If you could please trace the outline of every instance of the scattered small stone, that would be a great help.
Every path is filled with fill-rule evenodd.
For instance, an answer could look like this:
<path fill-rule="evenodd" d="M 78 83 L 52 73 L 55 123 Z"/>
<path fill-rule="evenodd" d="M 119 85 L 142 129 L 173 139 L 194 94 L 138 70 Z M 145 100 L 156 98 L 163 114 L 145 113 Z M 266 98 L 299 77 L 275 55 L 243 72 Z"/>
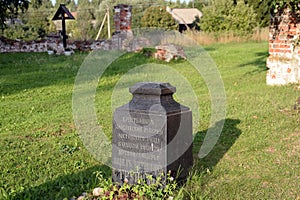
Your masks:
<path fill-rule="evenodd" d="M 82 200 L 86 197 L 85 196 L 81 196 L 76 199 L 78 200 Z"/>
<path fill-rule="evenodd" d="M 129 181 L 126 177 L 124 180 L 124 183 L 128 183 Z"/>
<path fill-rule="evenodd" d="M 80 195 L 86 197 L 87 195 L 87 193 L 85 192 Z"/>
<path fill-rule="evenodd" d="M 300 97 L 299 97 L 293 107 L 294 109 L 294 110 L 298 111 L 299 114 L 300 112 Z"/>
<path fill-rule="evenodd" d="M 100 187 L 96 188 L 93 190 L 93 196 L 97 197 L 101 195 L 101 193 L 102 195 L 104 191 L 103 188 L 98 188 Z"/>

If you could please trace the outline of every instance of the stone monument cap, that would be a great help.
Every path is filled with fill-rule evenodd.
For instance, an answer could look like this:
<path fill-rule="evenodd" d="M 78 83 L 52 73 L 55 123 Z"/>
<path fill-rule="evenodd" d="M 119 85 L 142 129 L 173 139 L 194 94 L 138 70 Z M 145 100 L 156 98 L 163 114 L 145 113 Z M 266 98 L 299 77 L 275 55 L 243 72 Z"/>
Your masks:
<path fill-rule="evenodd" d="M 162 83 L 152 82 L 140 82 L 138 83 L 137 83 L 129 89 L 130 93 L 135 94 L 154 95 L 160 96 L 161 95 L 168 95 L 173 94 L 176 92 L 176 88 L 169 83 L 165 83 L 161 82 Z"/>

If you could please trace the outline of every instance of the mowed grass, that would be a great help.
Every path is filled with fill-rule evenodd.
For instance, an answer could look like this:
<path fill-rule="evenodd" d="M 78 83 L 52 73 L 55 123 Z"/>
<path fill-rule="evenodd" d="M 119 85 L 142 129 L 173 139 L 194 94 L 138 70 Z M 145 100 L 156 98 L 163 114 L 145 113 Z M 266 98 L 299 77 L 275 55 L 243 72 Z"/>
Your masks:
<path fill-rule="evenodd" d="M 300 94 L 295 85 L 272 87 L 265 85 L 266 68 L 265 63 L 268 53 L 268 43 L 249 42 L 211 45 L 205 48 L 214 60 L 222 76 L 227 97 L 226 118 L 224 128 L 216 146 L 205 159 L 199 159 L 197 155 L 209 125 L 211 100 L 206 84 L 193 67 L 183 61 L 173 62 L 167 65 L 178 72 L 189 81 L 197 96 L 200 112 L 200 127 L 194 134 L 194 149 L 195 165 L 190 179 L 185 186 L 178 191 L 178 199 L 300 199 L 300 140 L 299 115 L 292 108 Z M 78 196 L 83 192 L 89 192 L 100 183 L 94 172 L 102 171 L 109 180 L 111 176 L 110 168 L 99 163 L 86 149 L 79 137 L 73 121 L 72 106 L 72 94 L 76 75 L 87 54 L 78 52 L 72 56 L 49 56 L 45 53 L 30 53 L 0 54 L 0 147 L 0 199 L 60 199 Z M 98 121 L 107 135 L 111 138 L 112 122 L 112 96 L 114 87 L 127 72 L 142 64 L 154 62 L 158 64 L 165 64 L 139 54 L 130 53 L 121 57 L 108 68 L 99 82 L 95 99 Z"/>

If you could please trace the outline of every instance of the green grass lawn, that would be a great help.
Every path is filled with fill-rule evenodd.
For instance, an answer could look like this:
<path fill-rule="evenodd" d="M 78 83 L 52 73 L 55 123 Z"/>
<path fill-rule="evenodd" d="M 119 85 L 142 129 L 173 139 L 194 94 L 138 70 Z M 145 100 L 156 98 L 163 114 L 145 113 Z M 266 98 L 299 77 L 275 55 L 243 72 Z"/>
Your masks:
<path fill-rule="evenodd" d="M 198 76 L 194 69 L 184 61 L 172 62 L 166 65 L 178 72 L 188 80 L 196 93 L 200 110 L 200 128 L 196 130 L 194 143 L 195 163 L 193 174 L 185 186 L 179 191 L 178 199 L 300 199 L 300 117 L 292 108 L 300 94 L 295 85 L 272 87 L 265 85 L 266 68 L 265 63 L 268 53 L 268 43 L 249 43 L 218 44 L 205 47 L 214 60 L 222 76 L 227 97 L 226 121 L 219 141 L 211 153 L 203 159 L 198 159 L 197 154 L 209 125 L 211 106 L 209 92 L 202 78 Z M 86 149 L 77 134 L 72 115 L 72 95 L 75 78 L 82 63 L 88 54 L 78 52 L 72 56 L 50 56 L 45 53 L 22 53 L 0 54 L 0 147 L 0 199 L 61 199 L 79 195 L 83 192 L 89 192 L 100 183 L 94 172 L 101 171 L 109 179 L 111 175 L 110 168 L 99 163 Z M 158 64 L 162 63 L 138 54 L 131 53 L 123 56 L 113 63 L 107 70 L 98 85 L 95 102 L 98 120 L 106 135 L 111 138 L 112 120 L 111 97 L 115 86 L 120 78 L 130 70 L 144 63 L 154 62 Z"/>

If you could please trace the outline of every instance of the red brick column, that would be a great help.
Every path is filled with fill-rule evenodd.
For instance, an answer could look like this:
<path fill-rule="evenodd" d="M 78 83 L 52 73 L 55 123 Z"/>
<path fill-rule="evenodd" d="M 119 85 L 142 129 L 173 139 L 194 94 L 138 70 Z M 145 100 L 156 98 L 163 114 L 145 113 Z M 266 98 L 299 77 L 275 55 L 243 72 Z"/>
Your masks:
<path fill-rule="evenodd" d="M 290 9 L 286 7 L 281 13 L 277 13 L 274 17 L 271 18 L 270 30 L 269 41 L 269 56 L 267 60 L 267 67 L 269 68 L 266 79 L 268 85 L 283 85 L 291 83 L 299 83 L 300 79 L 300 71 L 299 67 L 300 61 L 300 50 L 297 45 L 298 41 L 300 42 L 299 35 L 300 37 L 300 18 L 296 13 L 292 13 Z"/>
<path fill-rule="evenodd" d="M 126 32 L 131 30 L 132 12 L 132 7 L 131 5 L 119 4 L 116 6 L 114 6 L 114 13 L 115 11 L 114 20 L 116 33 L 120 33 L 125 31 Z"/>

